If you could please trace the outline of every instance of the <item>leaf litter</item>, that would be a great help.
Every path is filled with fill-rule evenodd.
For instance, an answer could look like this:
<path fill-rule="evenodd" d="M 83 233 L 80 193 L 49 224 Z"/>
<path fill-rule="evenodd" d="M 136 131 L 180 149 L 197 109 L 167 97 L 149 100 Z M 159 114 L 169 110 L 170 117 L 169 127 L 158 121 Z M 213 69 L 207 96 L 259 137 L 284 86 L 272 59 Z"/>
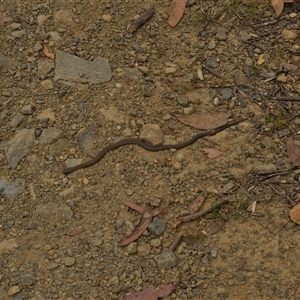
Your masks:
<path fill-rule="evenodd" d="M 186 115 L 178 115 L 176 116 L 179 121 L 184 124 L 198 129 L 207 130 L 212 130 L 227 124 L 227 122 L 232 113 L 229 112 L 222 112 L 218 113 L 205 113 Z"/>
<path fill-rule="evenodd" d="M 180 283 L 181 281 L 181 276 L 176 284 L 162 284 L 156 288 L 152 286 L 149 287 L 139 292 L 134 293 L 129 295 L 124 298 L 124 300 L 156 300 L 159 298 L 167 297 L 168 296 L 175 290 Z"/>

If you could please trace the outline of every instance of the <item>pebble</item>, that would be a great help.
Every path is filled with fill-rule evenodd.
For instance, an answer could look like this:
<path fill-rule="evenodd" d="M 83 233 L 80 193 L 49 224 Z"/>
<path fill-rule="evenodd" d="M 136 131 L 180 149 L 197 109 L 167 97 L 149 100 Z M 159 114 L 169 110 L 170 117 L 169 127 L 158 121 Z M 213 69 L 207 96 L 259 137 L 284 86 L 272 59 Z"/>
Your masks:
<path fill-rule="evenodd" d="M 207 66 L 211 68 L 217 68 L 219 65 L 218 61 L 217 63 L 217 58 L 214 56 L 210 57 L 207 59 Z"/>
<path fill-rule="evenodd" d="M 103 16 L 102 14 L 102 18 L 104 22 L 110 22 L 112 19 L 112 15 L 108 14 L 104 14 Z"/>
<path fill-rule="evenodd" d="M 154 260 L 157 266 L 160 270 L 163 269 L 169 269 L 176 265 L 177 263 L 177 259 L 175 255 L 171 250 L 168 250 L 156 256 L 155 255 Z"/>
<path fill-rule="evenodd" d="M 25 36 L 26 34 L 26 30 L 22 29 L 24 30 L 19 30 L 12 32 L 12 36 L 16 38 L 21 38 Z"/>
<path fill-rule="evenodd" d="M 134 191 L 131 189 L 126 189 L 125 193 L 126 191 L 126 195 L 130 196 L 133 195 Z"/>
<path fill-rule="evenodd" d="M 7 295 L 10 296 L 12 296 L 18 293 L 19 291 L 20 293 L 20 289 L 19 286 L 13 286 L 7 291 Z"/>
<path fill-rule="evenodd" d="M 248 86 L 249 88 L 249 81 L 248 79 L 241 70 L 237 70 L 235 73 L 235 81 L 238 86 L 247 88 Z"/>
<path fill-rule="evenodd" d="M 30 115 L 34 112 L 33 111 L 32 105 L 26 105 L 22 107 L 21 110 L 22 114 L 25 115 Z"/>
<path fill-rule="evenodd" d="M 146 142 L 151 145 L 156 146 L 162 145 L 163 141 L 163 134 L 160 128 L 157 124 L 147 124 L 143 126 L 140 133 L 140 139 Z"/>
<path fill-rule="evenodd" d="M 296 40 L 298 36 L 297 32 L 292 30 L 283 30 L 282 33 L 281 32 L 283 38 L 287 40 Z"/>
<path fill-rule="evenodd" d="M 218 27 L 217 30 L 216 38 L 221 41 L 223 41 L 227 39 L 227 36 L 226 31 L 224 27 Z"/>
<path fill-rule="evenodd" d="M 34 274 L 29 273 L 27 274 L 21 275 L 20 278 L 21 282 L 23 285 L 24 286 L 31 286 L 35 284 L 36 282 L 36 278 Z"/>
<path fill-rule="evenodd" d="M 150 242 L 150 244 L 151 246 L 156 248 L 161 246 L 161 240 L 159 239 L 152 239 Z"/>
<path fill-rule="evenodd" d="M 74 265 L 75 263 L 75 258 L 71 257 L 65 257 L 64 262 L 65 265 L 69 267 Z"/>
<path fill-rule="evenodd" d="M 140 256 L 145 256 L 149 255 L 151 250 L 151 246 L 147 244 L 143 245 L 141 245 L 137 247 L 137 254 Z"/>
<path fill-rule="evenodd" d="M 230 100 L 233 96 L 233 92 L 231 88 L 226 88 L 222 89 L 222 90 L 221 94 L 224 100 Z"/>
<path fill-rule="evenodd" d="M 174 67 L 166 67 L 165 70 L 165 74 L 168 75 L 173 74 L 178 70 Z"/>
<path fill-rule="evenodd" d="M 107 286 L 109 287 L 114 285 L 116 286 L 118 285 L 120 281 L 118 276 L 114 276 L 108 281 Z"/>
<path fill-rule="evenodd" d="M 257 163 L 259 164 L 255 164 L 253 168 L 253 172 L 257 173 L 255 174 L 271 173 L 275 172 L 277 169 L 276 165 L 272 164 L 265 164 Z"/>
<path fill-rule="evenodd" d="M 283 73 L 281 73 L 277 76 L 276 81 L 284 83 L 288 82 L 287 81 L 287 76 Z"/>
<path fill-rule="evenodd" d="M 152 222 L 148 227 L 149 232 L 157 236 L 159 236 L 164 232 L 165 228 L 165 223 L 160 219 L 161 218 L 155 217 Z"/>

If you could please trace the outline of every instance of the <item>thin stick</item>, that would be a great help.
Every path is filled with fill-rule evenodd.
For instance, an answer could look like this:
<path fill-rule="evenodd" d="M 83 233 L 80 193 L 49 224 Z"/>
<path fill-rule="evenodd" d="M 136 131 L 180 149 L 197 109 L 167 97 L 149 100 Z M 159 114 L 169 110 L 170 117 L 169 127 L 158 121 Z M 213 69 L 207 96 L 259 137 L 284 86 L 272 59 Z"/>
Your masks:
<path fill-rule="evenodd" d="M 182 231 L 181 230 L 175 239 L 169 247 L 169 250 L 174 251 L 178 245 L 182 238 L 184 236 Z"/>
<path fill-rule="evenodd" d="M 229 199 L 224 199 L 226 200 L 219 200 L 213 204 L 213 205 L 211 208 L 203 210 L 199 212 L 197 212 L 193 214 L 188 215 L 178 219 L 175 224 L 175 228 L 176 227 L 183 223 L 202 217 L 207 214 L 211 212 L 215 209 L 219 207 L 224 204 L 228 203 L 229 201 Z"/>
<path fill-rule="evenodd" d="M 275 100 L 282 101 L 300 101 L 300 97 L 290 96 L 279 96 L 275 98 Z"/>
<path fill-rule="evenodd" d="M 206 65 L 202 65 L 202 67 L 210 73 L 217 77 L 221 79 L 224 77 L 222 76 L 218 73 L 207 66 Z"/>

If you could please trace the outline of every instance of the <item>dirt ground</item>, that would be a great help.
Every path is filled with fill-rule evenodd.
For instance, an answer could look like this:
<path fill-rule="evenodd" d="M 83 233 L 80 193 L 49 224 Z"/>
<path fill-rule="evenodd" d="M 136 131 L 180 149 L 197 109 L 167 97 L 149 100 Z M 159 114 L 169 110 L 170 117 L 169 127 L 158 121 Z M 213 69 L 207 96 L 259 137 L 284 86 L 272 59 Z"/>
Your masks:
<path fill-rule="evenodd" d="M 33 0 L 29 1 L 0 1 L 0 16 L 5 14 L 15 17 L 14 23 L 0 27 L 0 76 L 1 80 L 0 113 L 0 299 L 28 299 L 120 299 L 151 286 L 157 287 L 164 283 L 179 283 L 175 290 L 163 299 L 226 299 L 230 300 L 293 299 L 300 283 L 299 228 L 289 217 L 290 210 L 299 200 L 299 170 L 294 168 L 286 152 L 286 140 L 292 134 L 299 145 L 299 119 L 298 114 L 300 95 L 299 75 L 300 43 L 299 35 L 300 15 L 299 4 L 286 4 L 283 13 L 277 19 L 270 4 L 244 6 L 237 1 L 189 0 L 182 20 L 174 29 L 167 24 L 170 1 L 80 1 Z M 138 137 L 146 124 L 159 125 L 165 143 L 184 141 L 200 131 L 179 122 L 177 115 L 230 112 L 230 120 L 248 119 L 211 137 L 206 137 L 183 149 L 151 152 L 135 145 L 125 146 L 110 152 L 96 164 L 65 176 L 64 167 L 87 161 L 107 144 L 128 137 Z M 55 80 L 55 62 L 41 53 L 43 43 L 52 54 L 59 50 L 89 61 L 99 56 L 107 59 L 112 70 L 112 80 L 99 84 L 83 81 L 70 85 Z M 140 218 L 140 214 L 121 203 L 125 199 L 140 205 L 161 206 L 161 200 L 166 193 L 172 195 L 168 211 L 157 218 L 166 226 L 159 236 L 147 229 L 139 239 L 125 247 L 117 246 L 121 239 L 131 233 Z M 195 220 L 176 226 L 177 219 L 189 214 L 188 204 L 200 194 L 205 199 L 204 208 L 211 208 L 216 201 L 224 200 L 226 204 Z M 152 5 L 156 8 L 153 17 L 135 32 L 129 33 L 127 29 L 134 19 Z M 179 233 L 183 236 L 174 250 L 175 262 L 167 261 L 167 267 L 159 268 L 156 258 L 167 251 Z M 218 149 L 222 155 L 211 160 L 203 148 Z"/>

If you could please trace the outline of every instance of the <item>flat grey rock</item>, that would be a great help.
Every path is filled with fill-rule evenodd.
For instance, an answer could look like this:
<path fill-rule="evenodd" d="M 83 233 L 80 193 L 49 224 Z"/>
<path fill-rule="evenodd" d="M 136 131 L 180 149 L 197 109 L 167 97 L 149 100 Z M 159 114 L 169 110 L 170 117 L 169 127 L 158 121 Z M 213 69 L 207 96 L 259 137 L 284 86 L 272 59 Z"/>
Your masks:
<path fill-rule="evenodd" d="M 8 163 L 11 168 L 14 169 L 19 163 L 27 154 L 32 146 L 35 138 L 35 134 L 34 129 L 20 129 L 10 141 L 6 142 L 7 147 L 6 148 L 6 154 Z"/>
<path fill-rule="evenodd" d="M 3 197 L 8 197 L 12 199 L 19 195 L 24 189 L 25 185 L 25 179 L 19 178 L 16 179 L 12 182 L 11 183 L 6 181 L 5 180 L 0 178 L 0 195 Z"/>
<path fill-rule="evenodd" d="M 56 63 L 54 81 L 58 81 L 72 86 L 77 84 L 92 83 L 97 84 L 106 82 L 110 80 L 112 75 L 110 66 L 108 60 L 105 59 L 99 56 L 92 61 L 88 61 L 73 55 L 58 50 L 56 53 Z"/>

